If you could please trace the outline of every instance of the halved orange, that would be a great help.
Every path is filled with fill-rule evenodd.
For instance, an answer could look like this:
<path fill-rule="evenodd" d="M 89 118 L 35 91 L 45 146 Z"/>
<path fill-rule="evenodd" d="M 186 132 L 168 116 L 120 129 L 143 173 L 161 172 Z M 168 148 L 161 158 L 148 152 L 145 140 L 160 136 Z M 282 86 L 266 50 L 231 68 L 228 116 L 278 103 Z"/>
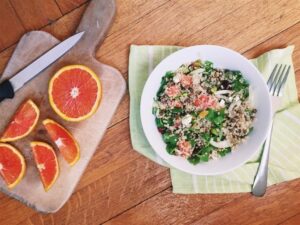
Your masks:
<path fill-rule="evenodd" d="M 80 157 L 80 153 L 79 146 L 77 142 L 74 138 L 69 131 L 68 131 L 61 125 L 54 121 L 50 119 L 47 119 L 43 121 L 43 123 L 49 135 L 60 151 L 65 160 L 67 161 L 69 165 L 73 165 L 78 161 Z"/>
<path fill-rule="evenodd" d="M 3 178 L 8 187 L 8 188 L 12 188 L 16 186 L 22 179 L 24 176 L 26 167 L 24 158 L 22 154 L 15 148 L 12 146 L 8 144 L 2 143 L 0 143 L 0 174 Z"/>
<path fill-rule="evenodd" d="M 72 121 L 76 122 L 84 120 L 88 118 L 94 114 L 98 108 L 101 100 L 102 92 L 101 83 L 98 77 L 92 70 L 85 66 L 81 65 L 71 65 L 62 68 L 51 78 L 48 91 L 50 104 L 55 112 L 64 119 L 68 121 Z"/>
<path fill-rule="evenodd" d="M 35 103 L 31 100 L 28 100 L 25 102 L 20 106 L 5 130 L 1 138 L 0 139 L 1 142 L 9 142 L 18 140 L 28 135 L 33 130 L 37 123 L 39 118 L 40 112 L 38 108 Z"/>
<path fill-rule="evenodd" d="M 43 142 L 31 142 L 31 146 L 35 161 L 40 174 L 40 175 L 45 191 L 48 191 L 53 185 L 57 179 L 59 174 L 59 167 L 57 159 L 55 152 L 51 146 Z"/>

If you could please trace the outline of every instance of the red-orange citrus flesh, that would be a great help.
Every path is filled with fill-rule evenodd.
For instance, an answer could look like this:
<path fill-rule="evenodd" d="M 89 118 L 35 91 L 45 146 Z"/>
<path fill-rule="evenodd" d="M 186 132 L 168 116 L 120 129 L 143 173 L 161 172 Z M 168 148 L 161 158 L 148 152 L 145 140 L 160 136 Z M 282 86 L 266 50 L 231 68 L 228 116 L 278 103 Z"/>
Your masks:
<path fill-rule="evenodd" d="M 1 142 L 9 142 L 18 140 L 29 135 L 36 125 L 38 121 L 40 113 L 39 109 L 38 108 L 35 103 L 31 100 L 28 100 L 22 104 L 18 109 L 11 121 L 6 128 L 1 138 L 0 139 Z"/>
<path fill-rule="evenodd" d="M 0 174 L 9 188 L 12 188 L 16 186 L 22 179 L 25 173 L 26 165 L 25 166 L 25 161 L 23 156 L 17 149 L 12 146 L 8 144 L 2 143 L 0 143 Z"/>
<path fill-rule="evenodd" d="M 48 191 L 53 185 L 57 179 L 59 174 L 59 167 L 56 155 L 52 147 L 49 145 L 43 142 L 31 142 L 31 146 L 34 158 L 44 187 L 45 191 Z"/>
<path fill-rule="evenodd" d="M 102 91 L 101 87 L 101 83 L 98 77 L 92 70 L 85 66 L 81 65 L 70 65 L 62 68 L 54 75 L 50 81 L 48 91 L 50 104 L 55 112 L 64 119 L 68 121 L 72 121 L 76 122 L 84 120 L 88 118 L 94 114 L 98 108 L 101 100 Z"/>
<path fill-rule="evenodd" d="M 80 152 L 78 144 L 74 138 L 69 131 L 68 131 L 61 125 L 54 121 L 50 119 L 47 119 L 43 121 L 43 123 L 49 135 L 60 151 L 62 155 L 69 165 L 73 165 L 79 160 L 80 156 Z"/>

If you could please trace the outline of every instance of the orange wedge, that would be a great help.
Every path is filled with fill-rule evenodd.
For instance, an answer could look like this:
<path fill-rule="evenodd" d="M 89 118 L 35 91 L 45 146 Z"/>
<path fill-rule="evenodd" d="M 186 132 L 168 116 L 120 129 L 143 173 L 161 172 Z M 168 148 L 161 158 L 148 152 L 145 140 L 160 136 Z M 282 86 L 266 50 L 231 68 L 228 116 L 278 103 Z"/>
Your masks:
<path fill-rule="evenodd" d="M 9 142 L 18 140 L 29 135 L 36 125 L 38 121 L 40 113 L 39 109 L 38 108 L 32 100 L 28 100 L 25 102 L 20 106 L 5 130 L 1 138 L 0 139 L 1 142 Z"/>
<path fill-rule="evenodd" d="M 57 179 L 59 174 L 59 167 L 56 155 L 52 147 L 49 145 L 43 142 L 31 142 L 31 146 L 34 158 L 44 187 L 45 191 L 48 191 L 53 185 Z"/>
<path fill-rule="evenodd" d="M 9 188 L 13 188 L 14 187 L 21 181 L 24 176 L 26 167 L 24 158 L 22 154 L 15 148 L 12 146 L 8 144 L 2 143 L 0 143 L 0 174 Z"/>
<path fill-rule="evenodd" d="M 50 119 L 43 120 L 43 124 L 52 140 L 60 151 L 65 160 L 67 161 L 69 165 L 73 165 L 79 160 L 80 156 L 80 152 L 78 144 L 74 138 L 69 131 L 68 131 L 61 125 L 54 121 Z"/>

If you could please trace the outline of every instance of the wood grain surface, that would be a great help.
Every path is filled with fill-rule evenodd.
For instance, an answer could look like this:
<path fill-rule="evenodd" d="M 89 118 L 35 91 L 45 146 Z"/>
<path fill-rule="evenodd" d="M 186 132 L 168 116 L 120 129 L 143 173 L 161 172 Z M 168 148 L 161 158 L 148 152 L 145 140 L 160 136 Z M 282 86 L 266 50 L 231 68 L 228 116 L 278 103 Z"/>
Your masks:
<path fill-rule="evenodd" d="M 120 105 L 108 130 L 71 198 L 61 210 L 54 214 L 43 215 L 0 193 L 0 224 L 108 224 L 249 224 L 300 224 L 300 179 L 273 186 L 268 189 L 267 195 L 262 198 L 255 198 L 250 194 L 182 195 L 173 194 L 168 169 L 154 163 L 135 152 L 131 147 L 128 121 L 129 111 L 129 98 L 128 93 Z M 235 49 L 249 58 L 257 56 L 267 50 L 286 46 L 292 44 L 296 46 L 293 57 L 296 74 L 297 86 L 300 93 L 300 0 L 238 0 L 228 1 L 216 0 L 212 1 L 198 0 L 117 0 L 117 14 L 114 23 L 102 45 L 97 52 L 98 59 L 119 69 L 127 80 L 128 70 L 128 57 L 130 44 L 163 44 L 188 46 L 198 44 L 218 44 Z M 23 17 L 17 13 L 14 1 L 2 0 L 0 6 L 0 32 L 7 31 L 6 35 L 0 35 L 0 71 L 4 68 L 19 37 L 28 30 L 23 24 L 26 12 L 23 12 Z M 66 38 L 73 33 L 87 4 L 86 0 L 55 0 L 62 15 L 51 23 L 42 24 L 37 17 L 25 23 L 41 25 L 35 29 L 46 30 L 60 39 Z M 50 1 L 39 1 L 45 6 Z"/>
<path fill-rule="evenodd" d="M 18 17 L 25 28 L 27 30 L 38 29 L 50 23 L 51 23 L 57 19 L 62 16 L 62 14 L 59 9 L 59 8 L 56 3 L 55 0 L 10 0 L 18 16 Z"/>
<path fill-rule="evenodd" d="M 0 27 L 0 50 L 3 50 L 13 44 L 17 42 L 17 41 L 25 31 L 25 30 L 22 24 L 12 6 L 9 0 L 3 0 L 1 1 L 0 2 L 0 22 L 1 20 Z"/>

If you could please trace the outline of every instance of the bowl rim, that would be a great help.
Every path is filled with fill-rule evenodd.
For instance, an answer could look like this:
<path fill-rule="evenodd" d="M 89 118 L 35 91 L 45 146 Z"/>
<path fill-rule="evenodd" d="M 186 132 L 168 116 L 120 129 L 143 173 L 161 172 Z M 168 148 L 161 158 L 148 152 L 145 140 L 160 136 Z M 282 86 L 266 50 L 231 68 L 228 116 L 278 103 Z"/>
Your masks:
<path fill-rule="evenodd" d="M 266 93 L 269 93 L 268 89 L 266 82 L 263 77 L 261 73 L 246 57 L 239 53 L 231 49 L 222 46 L 216 45 L 195 45 L 193 46 L 185 47 L 174 52 L 169 55 L 157 64 L 148 77 L 143 88 L 141 97 L 140 106 L 140 115 L 141 123 L 145 136 L 154 152 L 170 166 L 186 173 L 196 175 L 218 175 L 226 173 L 231 171 L 243 165 L 255 155 L 258 151 L 264 142 L 269 131 L 271 129 L 272 111 L 271 99 L 269 94 L 268 95 L 266 108 L 268 109 L 268 115 L 266 119 L 267 128 L 262 136 L 261 140 L 256 143 L 258 147 L 254 150 L 252 152 L 247 159 L 243 160 L 235 165 L 221 172 L 208 172 L 204 173 L 197 171 L 191 171 L 177 166 L 170 162 L 167 157 L 162 156 L 155 148 L 152 143 L 152 139 L 149 136 L 148 130 L 146 130 L 146 118 L 144 117 L 142 112 L 145 107 L 144 107 L 146 95 L 147 95 L 145 91 L 148 83 L 151 78 L 153 74 L 157 73 L 156 71 L 158 70 L 161 64 L 168 60 L 175 55 L 183 54 L 181 52 L 187 52 L 188 50 L 196 48 L 209 47 L 222 49 L 231 53 L 239 57 L 247 63 L 251 67 L 256 71 L 256 73 L 260 75 L 255 79 L 260 79 L 263 85 L 259 88 L 265 89 Z M 187 63 L 186 61 L 181 63 Z"/>

